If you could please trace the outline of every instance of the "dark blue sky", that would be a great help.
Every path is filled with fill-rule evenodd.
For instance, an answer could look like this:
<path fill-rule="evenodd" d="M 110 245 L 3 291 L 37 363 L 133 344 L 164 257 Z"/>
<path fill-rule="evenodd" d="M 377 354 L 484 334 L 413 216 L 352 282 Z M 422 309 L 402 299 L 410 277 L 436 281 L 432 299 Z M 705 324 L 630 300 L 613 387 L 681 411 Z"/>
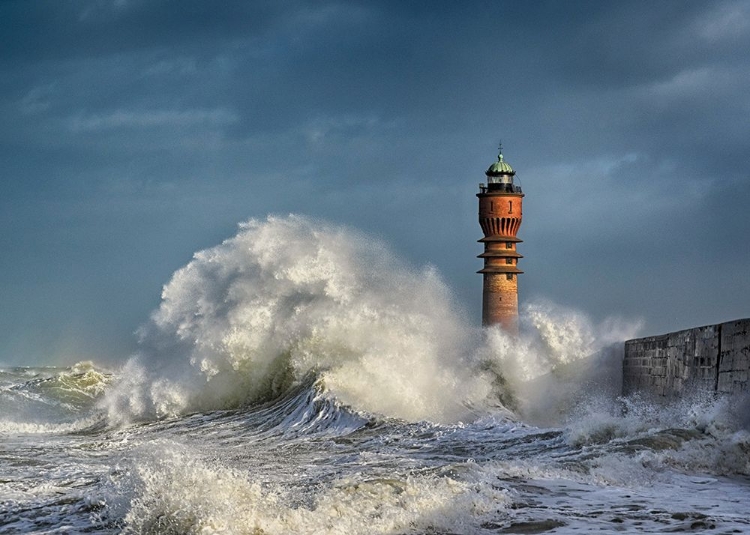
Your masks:
<path fill-rule="evenodd" d="M 645 334 L 750 316 L 750 1 L 367 2 L 193 1 L 6 1 L 0 2 L 0 299 L 0 364 L 123 358 L 136 348 L 133 332 L 158 304 L 162 284 L 196 252 L 234 234 L 237 222 L 270 214 L 301 213 L 352 226 L 381 237 L 413 264 L 436 266 L 461 303 L 479 321 L 481 281 L 475 192 L 501 140 L 525 190 L 520 299 L 545 298 L 582 310 L 596 320 L 612 315 L 645 319 Z"/>

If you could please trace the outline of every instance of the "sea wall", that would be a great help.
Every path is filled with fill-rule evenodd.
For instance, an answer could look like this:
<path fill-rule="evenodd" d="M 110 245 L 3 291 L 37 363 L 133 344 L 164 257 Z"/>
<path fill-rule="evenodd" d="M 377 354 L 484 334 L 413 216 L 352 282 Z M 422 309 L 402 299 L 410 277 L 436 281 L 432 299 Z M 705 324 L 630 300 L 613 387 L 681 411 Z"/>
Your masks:
<path fill-rule="evenodd" d="M 625 341 L 623 368 L 623 395 L 638 392 L 665 397 L 678 397 L 687 392 L 696 390 L 723 393 L 750 392 L 748 377 L 750 366 L 750 319 L 743 319 L 655 336 Z"/>

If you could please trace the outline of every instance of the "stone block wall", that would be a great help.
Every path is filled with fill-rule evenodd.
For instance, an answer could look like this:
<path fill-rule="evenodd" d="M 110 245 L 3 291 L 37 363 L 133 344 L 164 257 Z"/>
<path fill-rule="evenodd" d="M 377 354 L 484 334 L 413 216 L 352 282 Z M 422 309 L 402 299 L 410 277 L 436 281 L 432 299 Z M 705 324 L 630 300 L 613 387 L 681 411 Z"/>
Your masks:
<path fill-rule="evenodd" d="M 750 320 L 739 320 L 722 324 L 721 349 L 718 373 L 717 391 L 722 393 L 745 392 L 750 391 L 750 385 L 748 381 L 748 374 L 750 367 Z"/>
<path fill-rule="evenodd" d="M 662 335 L 630 340 L 625 343 L 625 352 L 623 364 L 623 393 L 627 394 L 638 391 L 664 397 L 678 397 L 685 392 L 695 390 L 728 393 L 749 391 L 748 376 L 750 369 L 750 318 L 716 325 L 705 326 Z"/>

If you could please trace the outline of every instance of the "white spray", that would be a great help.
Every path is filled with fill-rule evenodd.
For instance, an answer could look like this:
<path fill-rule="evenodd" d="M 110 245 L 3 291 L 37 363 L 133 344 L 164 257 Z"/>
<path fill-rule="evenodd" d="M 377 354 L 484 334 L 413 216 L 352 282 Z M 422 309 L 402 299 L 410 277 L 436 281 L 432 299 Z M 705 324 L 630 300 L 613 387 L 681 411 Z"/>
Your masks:
<path fill-rule="evenodd" d="M 514 388 L 565 363 L 590 355 L 609 340 L 577 313 L 537 303 L 523 312 L 530 334 L 515 340 L 492 328 L 483 332 L 470 326 L 456 307 L 448 289 L 433 268 L 413 269 L 396 258 L 382 242 L 357 231 L 298 216 L 250 220 L 240 226 L 238 234 L 215 247 L 196 253 L 190 263 L 176 272 L 163 290 L 161 305 L 140 333 L 143 350 L 123 368 L 120 383 L 112 389 L 105 403 L 114 422 L 123 417 L 164 417 L 189 411 L 231 407 L 271 398 L 312 372 L 317 375 L 328 392 L 355 409 L 410 420 L 455 421 L 468 418 L 497 397 L 497 376 Z"/>

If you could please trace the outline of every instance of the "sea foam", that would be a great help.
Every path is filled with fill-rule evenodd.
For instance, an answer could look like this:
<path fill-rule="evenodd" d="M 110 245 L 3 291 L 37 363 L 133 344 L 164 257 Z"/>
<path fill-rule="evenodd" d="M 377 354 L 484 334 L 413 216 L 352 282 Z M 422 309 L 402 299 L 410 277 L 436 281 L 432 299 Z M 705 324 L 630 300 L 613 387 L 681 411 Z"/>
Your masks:
<path fill-rule="evenodd" d="M 129 492 L 136 496 L 127 506 L 125 533 L 299 533 L 361 534 L 417 532 L 472 532 L 481 518 L 495 519 L 511 502 L 507 492 L 492 485 L 494 476 L 478 468 L 465 470 L 459 479 L 428 474 L 386 478 L 348 476 L 316 487 L 312 500 L 302 488 L 254 482 L 247 472 L 211 463 L 178 443 L 161 441 L 142 448 L 139 452 L 140 462 L 126 479 Z"/>

